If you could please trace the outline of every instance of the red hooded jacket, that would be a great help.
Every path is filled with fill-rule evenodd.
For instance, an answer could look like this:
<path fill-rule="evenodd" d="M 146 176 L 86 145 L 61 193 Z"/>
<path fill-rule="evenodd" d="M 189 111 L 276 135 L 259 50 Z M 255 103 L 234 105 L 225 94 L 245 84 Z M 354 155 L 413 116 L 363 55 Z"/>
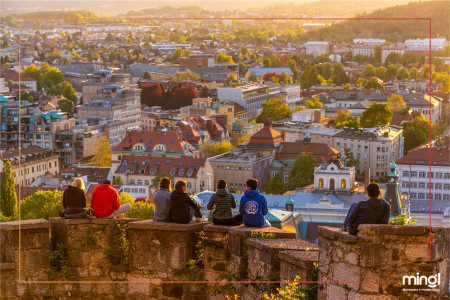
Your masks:
<path fill-rule="evenodd" d="M 105 184 L 97 186 L 92 194 L 91 201 L 91 208 L 93 209 L 95 216 L 101 218 L 111 216 L 115 210 L 116 210 L 120 207 L 118 195 L 116 191 L 109 185 Z"/>

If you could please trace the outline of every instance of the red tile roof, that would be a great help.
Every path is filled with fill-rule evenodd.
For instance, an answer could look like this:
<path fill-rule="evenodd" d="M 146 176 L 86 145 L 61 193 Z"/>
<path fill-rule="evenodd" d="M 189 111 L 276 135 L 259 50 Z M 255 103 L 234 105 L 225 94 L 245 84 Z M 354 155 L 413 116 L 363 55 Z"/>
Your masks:
<path fill-rule="evenodd" d="M 113 149 L 116 150 L 131 151 L 136 144 L 143 144 L 146 152 L 153 151 L 155 146 L 161 144 L 165 145 L 166 149 L 165 153 L 188 153 L 189 150 L 194 151 L 195 149 L 189 142 L 185 141 L 181 141 L 177 132 L 173 131 L 161 131 L 139 130 L 134 130 L 129 132 L 125 138 Z"/>
<path fill-rule="evenodd" d="M 89 182 L 101 182 L 107 178 L 112 168 L 106 167 L 100 167 L 82 166 L 78 167 L 74 166 L 72 167 L 67 167 L 59 172 L 56 176 L 61 179 L 65 178 L 65 174 L 69 175 L 70 178 L 78 177 L 87 176 Z"/>
<path fill-rule="evenodd" d="M 250 137 L 248 144 L 269 144 L 274 145 L 283 141 L 283 136 L 281 132 L 272 128 L 272 124 L 271 124 L 270 120 L 267 119 L 264 123 L 264 127 L 259 131 Z"/>
<path fill-rule="evenodd" d="M 332 147 L 325 143 L 311 143 L 306 145 L 304 142 L 282 142 L 281 145 L 276 154 L 276 159 L 296 159 L 299 154 L 304 153 L 311 153 L 316 159 L 319 164 L 323 164 L 327 163 L 330 157 L 338 155 L 340 152 L 336 149 Z"/>
<path fill-rule="evenodd" d="M 396 161 L 397 164 L 420 165 L 430 165 L 430 151 L 431 153 L 431 166 L 449 166 L 450 154 L 449 148 L 450 142 L 450 138 L 448 135 L 446 136 L 434 141 L 432 141 L 430 150 L 430 144 L 428 143 L 410 150 L 409 150 L 405 156 Z"/>
<path fill-rule="evenodd" d="M 404 115 L 398 114 L 394 114 L 391 120 L 391 125 L 400 125 L 404 122 L 409 122 L 413 120 L 414 118 L 422 115 L 422 113 L 418 111 L 411 111 L 413 112 L 409 112 Z"/>
<path fill-rule="evenodd" d="M 0 71 L 0 77 L 2 77 L 6 80 L 4 81 L 7 82 L 10 80 L 11 80 L 14 82 L 19 81 L 19 73 L 13 69 L 1 68 Z M 36 81 L 35 79 L 25 74 L 21 74 L 20 79 L 22 81 Z"/>
<path fill-rule="evenodd" d="M 183 158 L 160 157 L 153 157 L 149 155 L 142 156 L 124 155 L 121 163 L 118 167 L 116 173 L 120 174 L 124 174 L 127 172 L 132 172 L 128 174 L 148 176 L 156 176 L 162 173 L 169 174 L 174 171 L 176 171 L 174 177 L 179 177 L 196 178 L 200 167 L 204 167 L 208 159 L 204 158 L 182 157 Z M 188 172 L 192 172 L 192 176 L 188 176 Z M 151 170 L 157 170 L 153 175 Z M 182 172 L 180 176 L 180 171 Z"/>

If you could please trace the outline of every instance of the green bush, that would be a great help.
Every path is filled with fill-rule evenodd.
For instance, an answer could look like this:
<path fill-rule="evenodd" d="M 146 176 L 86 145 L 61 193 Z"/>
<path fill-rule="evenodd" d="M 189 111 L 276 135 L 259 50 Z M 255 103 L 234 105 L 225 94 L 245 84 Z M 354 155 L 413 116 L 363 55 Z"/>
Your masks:
<path fill-rule="evenodd" d="M 403 213 L 392 219 L 388 224 L 391 225 L 407 226 L 411 223 L 415 223 L 418 221 L 414 219 L 408 219 L 406 215 L 406 214 Z"/>
<path fill-rule="evenodd" d="M 41 190 L 30 196 L 22 201 L 20 205 L 21 217 L 22 220 L 43 218 L 47 220 L 51 217 L 59 217 L 59 211 L 63 209 L 62 197 L 63 193 L 62 191 L 41 191 Z"/>
<path fill-rule="evenodd" d="M 126 203 L 130 203 L 132 207 L 128 212 L 124 213 L 124 217 L 129 218 L 149 219 L 153 219 L 155 206 L 154 204 L 149 204 L 148 202 L 144 201 L 135 202 L 135 200 L 130 194 L 122 193 L 119 195 L 119 199 L 120 205 L 122 205 Z"/>

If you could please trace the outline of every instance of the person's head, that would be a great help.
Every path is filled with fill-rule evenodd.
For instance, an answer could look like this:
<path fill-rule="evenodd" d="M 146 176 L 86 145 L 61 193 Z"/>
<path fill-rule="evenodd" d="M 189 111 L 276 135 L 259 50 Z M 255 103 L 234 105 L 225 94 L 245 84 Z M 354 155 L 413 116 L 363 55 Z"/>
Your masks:
<path fill-rule="evenodd" d="M 258 180 L 253 178 L 252 178 L 248 180 L 247 179 L 246 184 L 247 190 L 257 190 L 258 188 Z"/>
<path fill-rule="evenodd" d="M 72 182 L 72 186 L 77 187 L 84 191 L 85 190 L 85 186 L 83 181 L 82 179 L 78 177 L 79 178 L 77 178 Z"/>
<path fill-rule="evenodd" d="M 103 184 L 108 185 L 112 186 L 111 185 L 111 181 L 107 179 L 105 179 L 104 181 L 103 179 Z"/>
<path fill-rule="evenodd" d="M 380 187 L 378 183 L 372 182 L 367 187 L 367 193 L 369 197 L 371 197 L 375 198 L 379 197 L 380 193 Z"/>
<path fill-rule="evenodd" d="M 174 190 L 175 189 L 177 191 L 181 192 L 185 192 L 187 187 L 187 185 L 186 181 L 182 180 L 180 180 L 176 182 Z"/>
<path fill-rule="evenodd" d="M 227 181 L 224 179 L 220 179 L 217 183 L 217 189 L 225 189 L 227 186 Z"/>
<path fill-rule="evenodd" d="M 160 189 L 164 188 L 169 190 L 170 192 L 171 190 L 171 182 L 170 178 L 164 177 L 160 180 L 159 186 L 159 190 Z"/>

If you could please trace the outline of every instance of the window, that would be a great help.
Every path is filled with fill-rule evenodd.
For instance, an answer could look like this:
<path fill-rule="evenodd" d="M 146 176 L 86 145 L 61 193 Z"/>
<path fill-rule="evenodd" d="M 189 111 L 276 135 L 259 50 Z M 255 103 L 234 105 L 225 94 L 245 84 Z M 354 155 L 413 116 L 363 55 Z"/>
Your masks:
<path fill-rule="evenodd" d="M 146 186 L 149 186 L 149 180 L 145 180 L 144 182 Z"/>
<path fill-rule="evenodd" d="M 190 182 L 187 182 L 187 188 L 190 189 L 191 189 L 192 186 Z"/>
<path fill-rule="evenodd" d="M 423 193 L 419 193 L 418 195 L 418 199 L 424 199 L 425 198 L 425 194 Z"/>
<path fill-rule="evenodd" d="M 233 110 L 234 109 L 230 107 L 229 109 L 228 107 L 228 112 L 232 112 Z"/>
<path fill-rule="evenodd" d="M 408 182 L 403 182 L 402 185 L 403 189 L 404 188 L 408 187 Z"/>
<path fill-rule="evenodd" d="M 432 190 L 433 186 L 433 183 L 427 183 L 427 188 L 430 189 L 431 188 Z"/>
<path fill-rule="evenodd" d="M 134 185 L 135 184 L 135 180 L 133 179 L 131 179 L 130 182 L 131 185 Z"/>
<path fill-rule="evenodd" d="M 411 187 L 413 188 L 417 188 L 417 182 L 410 182 Z"/>
<path fill-rule="evenodd" d="M 417 172 L 415 171 L 411 171 L 411 177 L 417 177 Z"/>
<path fill-rule="evenodd" d="M 441 200 L 441 194 L 435 194 L 435 200 Z"/>
<path fill-rule="evenodd" d="M 427 174 L 428 176 L 426 177 L 430 178 L 434 178 L 434 172 L 430 172 L 432 173 L 428 172 Z"/>
<path fill-rule="evenodd" d="M 436 174 L 436 178 L 442 178 L 442 173 L 438 172 Z"/>
<path fill-rule="evenodd" d="M 421 189 L 425 188 L 425 183 L 421 182 L 419 184 L 419 188 Z"/>
<path fill-rule="evenodd" d="M 419 172 L 419 178 L 425 178 L 425 172 Z"/>
<path fill-rule="evenodd" d="M 191 177 L 192 176 L 192 172 L 188 172 L 187 175 L 189 177 Z"/>
<path fill-rule="evenodd" d="M 410 195 L 410 199 L 416 199 L 416 194 L 415 193 L 411 193 Z"/>
<path fill-rule="evenodd" d="M 321 178 L 319 178 L 319 188 L 323 188 L 324 182 L 325 181 Z"/>
<path fill-rule="evenodd" d="M 436 183 L 435 185 L 435 189 L 442 189 L 442 184 L 440 183 Z"/>
<path fill-rule="evenodd" d="M 284 174 L 284 183 L 286 183 L 287 184 L 289 180 L 289 174 L 290 173 L 286 172 Z"/>
<path fill-rule="evenodd" d="M 444 184 L 444 188 L 445 190 L 449 190 L 450 188 L 450 184 Z"/>
<path fill-rule="evenodd" d="M 272 171 L 271 174 L 271 178 L 273 179 L 278 172 L 276 171 Z"/>
<path fill-rule="evenodd" d="M 142 180 L 137 180 L 137 185 L 142 185 Z"/>
<path fill-rule="evenodd" d="M 409 171 L 403 171 L 403 176 L 408 177 L 409 177 Z"/>
<path fill-rule="evenodd" d="M 450 195 L 446 194 L 443 196 L 443 200 L 448 201 L 450 197 Z"/>
<path fill-rule="evenodd" d="M 450 173 L 444 173 L 444 177 L 445 179 L 449 179 L 450 177 Z"/>
<path fill-rule="evenodd" d="M 346 181 L 347 180 L 343 179 L 341 181 L 341 189 L 345 189 L 346 187 Z"/>

